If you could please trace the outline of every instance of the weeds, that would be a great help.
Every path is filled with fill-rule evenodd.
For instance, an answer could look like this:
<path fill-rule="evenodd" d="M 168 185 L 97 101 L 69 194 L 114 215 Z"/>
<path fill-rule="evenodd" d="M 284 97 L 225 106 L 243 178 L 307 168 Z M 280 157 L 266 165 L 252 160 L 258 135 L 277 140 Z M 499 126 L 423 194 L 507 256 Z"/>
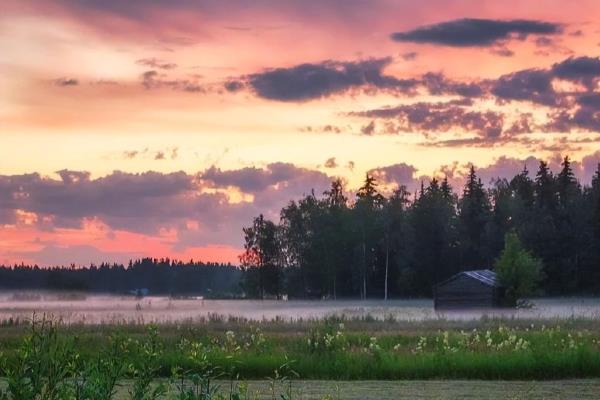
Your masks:
<path fill-rule="evenodd" d="M 267 333 L 253 326 L 235 331 L 225 324 L 220 331 L 209 331 L 201 327 L 189 327 L 165 334 L 153 326 L 116 334 L 105 326 L 98 332 L 79 328 L 65 327 L 51 320 L 35 318 L 28 323 L 26 334 L 21 337 L 1 336 L 0 341 L 0 371 L 6 383 L 4 391 L 0 393 L 0 400 L 112 400 L 123 382 L 127 382 L 128 400 L 252 400 L 256 397 L 240 379 L 268 379 L 271 398 L 281 400 L 289 400 L 300 395 L 294 389 L 294 382 L 301 376 L 306 379 L 418 379 L 445 378 L 478 379 L 549 379 L 579 377 L 600 377 L 600 338 L 597 331 L 557 326 L 507 326 L 503 324 L 465 331 L 451 330 L 405 334 L 378 331 L 348 332 L 344 322 L 331 320 L 291 334 Z"/>

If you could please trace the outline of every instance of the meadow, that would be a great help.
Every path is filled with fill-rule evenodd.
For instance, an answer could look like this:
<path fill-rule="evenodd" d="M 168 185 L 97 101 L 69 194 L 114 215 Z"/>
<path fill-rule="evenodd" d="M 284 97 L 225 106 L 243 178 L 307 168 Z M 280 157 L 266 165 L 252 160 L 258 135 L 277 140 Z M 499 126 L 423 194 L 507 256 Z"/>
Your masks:
<path fill-rule="evenodd" d="M 66 325 L 45 316 L 36 316 L 34 320 L 4 320 L 0 329 L 1 370 L 5 388 L 4 399 L 157 399 L 268 398 L 289 399 L 310 388 L 300 381 L 357 381 L 356 388 L 364 387 L 365 381 L 440 380 L 533 381 L 584 378 L 593 380 L 587 386 L 598 387 L 595 378 L 600 378 L 600 325 L 596 318 L 530 319 L 482 318 L 475 320 L 452 320 L 404 321 L 391 318 L 379 319 L 372 316 L 312 318 L 289 321 L 278 319 L 256 320 L 212 314 L 206 318 L 191 322 L 151 325 L 132 323 L 92 325 L 83 323 Z M 329 385 L 331 398 L 335 398 L 336 390 Z"/>
<path fill-rule="evenodd" d="M 36 292 L 0 295 L 0 387 L 3 391 L 1 400 L 15 399 L 198 399 L 385 398 L 382 393 L 422 394 L 423 398 L 459 398 L 474 392 L 494 398 L 505 398 L 502 387 L 513 387 L 512 398 L 548 398 L 568 388 L 580 398 L 600 390 L 600 322 L 597 299 L 536 299 L 533 308 L 509 310 L 465 310 L 457 312 L 435 312 L 430 300 L 356 301 L 270 301 L 208 300 L 193 298 L 106 296 Z"/>

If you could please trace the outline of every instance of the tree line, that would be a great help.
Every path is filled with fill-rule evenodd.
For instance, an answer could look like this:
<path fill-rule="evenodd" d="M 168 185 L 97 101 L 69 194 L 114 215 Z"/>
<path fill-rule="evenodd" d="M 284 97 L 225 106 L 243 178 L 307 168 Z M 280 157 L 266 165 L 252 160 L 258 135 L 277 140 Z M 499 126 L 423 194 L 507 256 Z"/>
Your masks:
<path fill-rule="evenodd" d="M 220 297 L 237 296 L 241 293 L 239 285 L 241 274 L 239 267 L 229 264 L 196 262 L 192 260 L 185 262 L 167 259 L 143 258 L 130 261 L 128 265 L 104 263 L 85 267 L 59 267 L 43 268 L 36 265 L 28 265 L 0 266 L 0 289 L 9 290 L 66 290 L 105 293 L 126 293 L 146 288 L 150 294 L 171 295 L 199 295 Z"/>
<path fill-rule="evenodd" d="M 260 215 L 254 219 L 251 226 L 243 229 L 245 244 L 240 260 L 244 274 L 242 284 L 248 296 L 263 297 L 286 295 L 302 298 L 338 298 L 342 297 L 377 298 L 420 296 L 429 297 L 435 284 L 462 270 L 492 268 L 504 247 L 505 236 L 516 235 L 527 251 L 541 261 L 542 276 L 541 289 L 547 295 L 592 294 L 600 292 L 600 164 L 590 185 L 582 185 L 575 177 L 569 158 L 565 157 L 558 172 L 552 172 L 545 161 L 541 161 L 534 175 L 525 168 L 511 179 L 497 179 L 487 188 L 478 177 L 475 168 L 471 167 L 464 186 L 459 195 L 446 179 L 433 178 L 413 195 L 402 185 L 386 196 L 379 190 L 377 180 L 369 174 L 352 199 L 348 198 L 342 180 L 336 178 L 322 195 L 310 194 L 296 201 L 291 201 L 281 210 L 279 221 L 271 221 Z"/>

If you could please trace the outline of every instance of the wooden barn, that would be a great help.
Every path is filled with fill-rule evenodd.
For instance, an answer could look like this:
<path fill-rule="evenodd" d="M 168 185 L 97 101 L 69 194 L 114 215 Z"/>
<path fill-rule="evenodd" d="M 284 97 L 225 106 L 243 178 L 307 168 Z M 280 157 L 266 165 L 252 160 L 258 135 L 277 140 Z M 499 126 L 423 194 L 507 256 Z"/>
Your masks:
<path fill-rule="evenodd" d="M 504 290 L 498 282 L 495 273 L 487 268 L 483 270 L 463 271 L 440 283 L 434 287 L 434 308 L 439 309 L 476 308 L 502 307 L 503 304 Z"/>

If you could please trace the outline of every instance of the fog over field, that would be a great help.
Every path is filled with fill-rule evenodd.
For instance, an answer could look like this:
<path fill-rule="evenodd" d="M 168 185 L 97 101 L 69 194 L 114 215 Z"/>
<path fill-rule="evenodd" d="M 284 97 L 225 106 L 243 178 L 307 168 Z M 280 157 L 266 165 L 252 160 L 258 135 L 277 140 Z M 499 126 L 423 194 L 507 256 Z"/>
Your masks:
<path fill-rule="evenodd" d="M 381 319 L 392 318 L 398 321 L 426 321 L 440 319 L 469 321 L 483 318 L 528 319 L 564 319 L 573 318 L 600 319 L 600 300 L 589 298 L 549 298 L 532 300 L 532 308 L 516 309 L 475 309 L 455 311 L 435 311 L 431 300 L 366 300 L 308 301 L 244 300 L 208 300 L 193 297 L 180 299 L 157 296 L 138 298 L 133 296 L 89 295 L 74 293 L 33 292 L 21 293 L 3 292 L 0 296 L 0 321 L 29 319 L 35 314 L 57 318 L 68 324 L 149 323 L 165 323 L 192 322 L 217 316 L 243 318 L 251 320 L 276 319 L 291 321 L 302 319 L 319 319 L 331 316 L 351 318 L 370 318 Z"/>

